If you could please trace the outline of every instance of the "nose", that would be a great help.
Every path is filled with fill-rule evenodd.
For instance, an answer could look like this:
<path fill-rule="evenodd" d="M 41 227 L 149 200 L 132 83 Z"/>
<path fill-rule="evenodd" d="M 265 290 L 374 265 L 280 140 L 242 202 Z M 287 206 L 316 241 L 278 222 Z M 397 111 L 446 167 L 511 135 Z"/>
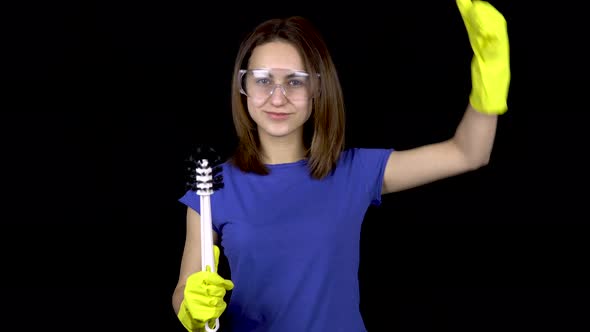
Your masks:
<path fill-rule="evenodd" d="M 270 94 L 271 102 L 274 104 L 281 104 L 286 102 L 287 100 L 286 91 L 282 85 L 280 84 L 276 84 L 272 89 Z M 280 89 L 282 93 L 275 93 L 275 91 L 278 87 Z"/>

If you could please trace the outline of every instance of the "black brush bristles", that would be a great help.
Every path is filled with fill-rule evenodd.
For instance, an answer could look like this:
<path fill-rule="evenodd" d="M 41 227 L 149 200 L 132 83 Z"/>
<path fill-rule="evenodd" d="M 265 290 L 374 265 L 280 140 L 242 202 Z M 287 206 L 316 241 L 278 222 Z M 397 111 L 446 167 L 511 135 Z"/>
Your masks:
<path fill-rule="evenodd" d="M 221 162 L 221 158 L 214 149 L 208 146 L 197 146 L 192 154 L 187 159 L 187 177 L 186 188 L 195 191 L 200 195 L 211 194 L 215 191 L 223 188 L 223 177 L 221 173 L 222 169 Z"/>

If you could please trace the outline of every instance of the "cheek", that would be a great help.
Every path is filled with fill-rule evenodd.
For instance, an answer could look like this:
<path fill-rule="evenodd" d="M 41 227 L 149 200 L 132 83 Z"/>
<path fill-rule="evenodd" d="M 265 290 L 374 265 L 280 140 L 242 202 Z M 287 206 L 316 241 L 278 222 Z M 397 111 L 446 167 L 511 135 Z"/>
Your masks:
<path fill-rule="evenodd" d="M 304 101 L 294 105 L 298 112 L 306 115 L 306 117 L 310 115 L 312 111 L 313 105 L 311 102 Z"/>
<path fill-rule="evenodd" d="M 256 113 L 257 108 L 256 107 L 253 103 L 248 100 L 247 103 L 247 111 L 251 118 L 255 120 L 257 111 Z"/>
<path fill-rule="evenodd" d="M 248 113 L 252 114 L 252 110 L 254 110 L 254 106 L 252 102 L 251 102 L 249 98 L 247 98 L 246 101 L 246 106 Z"/>

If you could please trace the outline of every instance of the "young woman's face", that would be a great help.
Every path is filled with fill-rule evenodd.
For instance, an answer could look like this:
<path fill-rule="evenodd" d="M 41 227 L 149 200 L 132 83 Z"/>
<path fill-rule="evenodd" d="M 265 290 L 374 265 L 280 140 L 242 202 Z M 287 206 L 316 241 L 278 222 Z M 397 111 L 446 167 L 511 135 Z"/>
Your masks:
<path fill-rule="evenodd" d="M 308 88 L 309 80 L 302 61 L 295 47 L 288 43 L 276 41 L 257 46 L 253 51 L 249 61 L 248 72 L 244 74 L 242 81 L 243 89 L 248 96 L 247 103 L 249 114 L 258 126 L 259 134 L 275 137 L 302 135 L 303 125 L 311 116 L 312 106 L 310 92 Z"/>

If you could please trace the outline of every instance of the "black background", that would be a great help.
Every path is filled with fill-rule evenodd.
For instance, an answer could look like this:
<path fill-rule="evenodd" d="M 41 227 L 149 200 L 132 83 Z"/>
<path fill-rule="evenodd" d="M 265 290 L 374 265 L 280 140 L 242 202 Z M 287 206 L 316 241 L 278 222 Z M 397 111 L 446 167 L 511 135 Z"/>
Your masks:
<path fill-rule="evenodd" d="M 325 36 L 342 81 L 347 108 L 347 146 L 408 148 L 445 139 L 452 135 L 465 108 L 470 87 L 471 51 L 464 26 L 454 1 L 432 1 L 397 4 L 306 4 L 302 2 L 228 3 L 214 5 L 191 2 L 98 2 L 74 3 L 27 3 L 3 5 L 2 81 L 3 111 L 0 115 L 2 151 L 2 274 L 3 324 L 15 324 L 6 331 L 37 329 L 135 331 L 182 331 L 171 307 L 171 295 L 177 279 L 184 238 L 185 207 L 176 201 L 184 193 L 183 160 L 194 143 L 212 143 L 222 154 L 229 154 L 235 143 L 229 100 L 229 87 L 234 58 L 243 35 L 265 18 L 297 14 L 309 17 Z M 492 1 L 509 22 L 512 74 L 508 112 L 500 117 L 497 138 L 490 165 L 477 171 L 384 197 L 382 207 L 369 209 L 363 228 L 361 246 L 361 309 L 369 331 L 530 331 L 545 328 L 555 331 L 588 331 L 590 324 L 583 320 L 589 309 L 587 281 L 588 224 L 581 212 L 585 194 L 571 157 L 579 153 L 570 143 L 583 140 L 583 112 L 550 102 L 558 89 L 584 81 L 575 53 L 566 63 L 556 60 L 568 43 L 565 35 L 546 34 L 550 19 L 539 25 L 537 11 L 506 1 Z M 570 91 L 568 100 L 586 105 L 582 96 Z"/>

